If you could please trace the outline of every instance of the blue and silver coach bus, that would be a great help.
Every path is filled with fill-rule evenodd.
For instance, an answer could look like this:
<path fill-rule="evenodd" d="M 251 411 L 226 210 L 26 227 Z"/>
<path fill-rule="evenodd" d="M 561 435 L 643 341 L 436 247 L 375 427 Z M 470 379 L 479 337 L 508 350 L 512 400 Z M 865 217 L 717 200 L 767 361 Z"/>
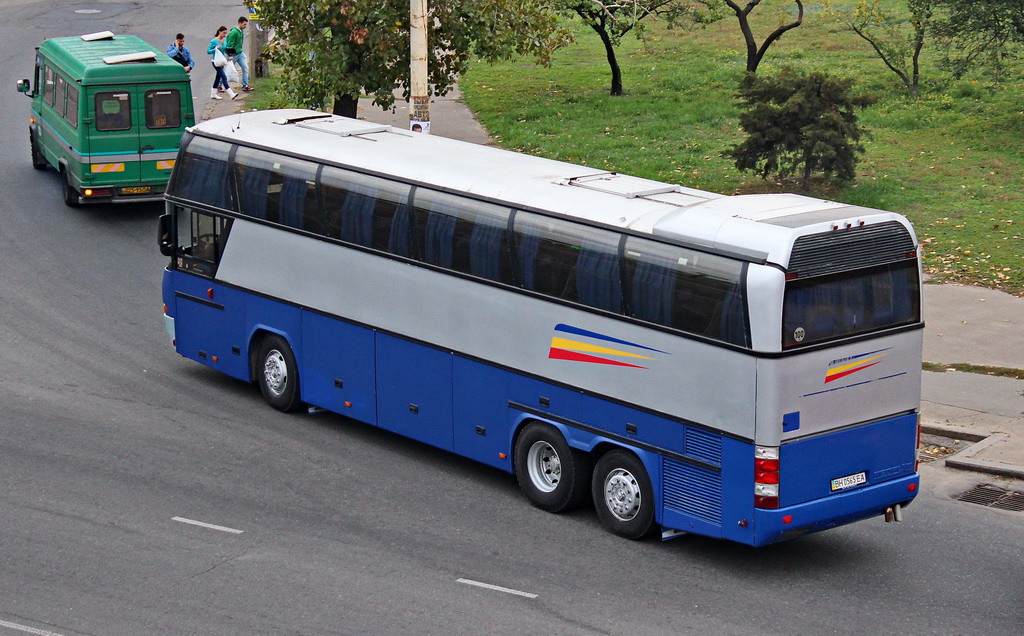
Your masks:
<path fill-rule="evenodd" d="M 281 411 L 326 409 L 511 472 L 532 504 L 555 513 L 591 500 L 608 531 L 629 538 L 697 533 L 757 546 L 871 517 L 896 518 L 917 492 L 916 458 L 923 326 L 918 243 L 909 222 L 899 214 L 787 194 L 726 196 L 310 111 L 282 110 L 247 113 L 201 123 L 185 133 L 160 222 L 160 250 L 171 258 L 162 282 L 166 328 L 178 353 L 259 387 L 268 404 Z"/>

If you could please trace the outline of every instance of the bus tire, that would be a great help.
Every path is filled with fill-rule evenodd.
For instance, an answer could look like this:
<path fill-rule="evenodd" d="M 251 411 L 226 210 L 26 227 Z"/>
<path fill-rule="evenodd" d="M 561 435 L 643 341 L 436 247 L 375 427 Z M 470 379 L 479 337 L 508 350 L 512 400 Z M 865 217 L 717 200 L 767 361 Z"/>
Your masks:
<path fill-rule="evenodd" d="M 48 166 L 45 156 L 40 152 L 34 132 L 30 128 L 30 143 L 32 162 L 32 166 L 37 170 L 45 170 Z"/>
<path fill-rule="evenodd" d="M 261 341 L 256 360 L 256 376 L 264 399 L 272 407 L 283 412 L 295 411 L 301 406 L 298 370 L 294 355 L 286 340 L 275 334 L 268 334 Z"/>
<path fill-rule="evenodd" d="M 628 539 L 641 539 L 651 534 L 654 529 L 654 493 L 648 474 L 641 461 L 634 453 L 621 449 L 615 449 L 603 455 L 597 463 L 593 474 L 592 495 L 600 522 L 609 532 Z"/>
<path fill-rule="evenodd" d="M 63 199 L 65 204 L 70 207 L 80 207 L 81 203 L 80 204 L 79 194 L 70 183 L 70 176 L 66 169 L 62 168 L 61 173 L 63 184 Z"/>
<path fill-rule="evenodd" d="M 555 513 L 565 511 L 583 503 L 589 495 L 587 484 L 590 478 L 591 460 L 588 454 L 570 447 L 557 429 L 543 422 L 532 422 L 525 427 L 517 438 L 514 451 L 515 471 L 520 488 L 532 504 L 546 511 Z"/>

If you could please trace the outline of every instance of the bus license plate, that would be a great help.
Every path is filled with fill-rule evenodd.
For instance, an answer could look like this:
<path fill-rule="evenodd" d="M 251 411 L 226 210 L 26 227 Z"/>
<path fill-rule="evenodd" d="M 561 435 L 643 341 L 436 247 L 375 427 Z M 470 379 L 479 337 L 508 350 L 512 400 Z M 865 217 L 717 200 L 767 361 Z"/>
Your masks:
<path fill-rule="evenodd" d="M 861 472 L 855 474 L 834 479 L 831 482 L 831 489 L 833 492 L 850 488 L 867 482 L 866 476 L 866 472 Z"/>
<path fill-rule="evenodd" d="M 148 194 L 152 192 L 152 186 L 134 186 L 132 187 L 124 187 L 120 190 L 122 194 Z"/>

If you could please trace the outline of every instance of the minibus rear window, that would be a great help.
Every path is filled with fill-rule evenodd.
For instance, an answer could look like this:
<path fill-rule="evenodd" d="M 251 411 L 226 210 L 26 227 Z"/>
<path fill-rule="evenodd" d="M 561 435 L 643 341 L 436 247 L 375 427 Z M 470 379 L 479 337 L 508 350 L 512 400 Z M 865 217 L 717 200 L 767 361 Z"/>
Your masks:
<path fill-rule="evenodd" d="M 179 128 L 181 124 L 181 103 L 180 92 L 176 89 L 146 90 L 145 97 L 145 112 L 147 129 L 156 129 Z"/>
<path fill-rule="evenodd" d="M 126 92 L 120 91 L 118 92 L 100 92 L 95 95 L 96 127 L 98 131 L 115 131 L 128 130 L 132 128 L 131 117 L 130 95 Z"/>

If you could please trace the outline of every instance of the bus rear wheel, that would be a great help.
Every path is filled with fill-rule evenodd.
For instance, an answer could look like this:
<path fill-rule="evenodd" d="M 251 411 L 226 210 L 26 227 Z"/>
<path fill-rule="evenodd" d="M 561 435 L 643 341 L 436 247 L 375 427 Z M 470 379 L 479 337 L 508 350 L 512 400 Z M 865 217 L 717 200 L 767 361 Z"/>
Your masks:
<path fill-rule="evenodd" d="M 634 453 L 621 449 L 615 449 L 602 456 L 594 469 L 592 485 L 592 494 L 598 516 L 603 526 L 612 533 L 630 539 L 641 539 L 651 534 L 654 529 L 654 493 L 649 477 L 641 461 Z"/>
<path fill-rule="evenodd" d="M 517 439 L 514 451 L 515 472 L 521 489 L 532 504 L 544 510 L 557 513 L 570 509 L 583 503 L 589 495 L 587 485 L 590 477 L 591 463 L 589 455 L 569 446 L 559 431 L 552 426 L 539 422 L 532 422 L 525 427 Z"/>
<path fill-rule="evenodd" d="M 256 360 L 256 376 L 264 399 L 272 407 L 283 412 L 294 411 L 301 406 L 298 369 L 292 350 L 285 339 L 275 334 L 269 334 L 262 339 Z"/>
<path fill-rule="evenodd" d="M 32 164 L 33 168 L 40 170 L 45 170 L 48 165 L 44 155 L 40 152 L 35 134 L 30 128 L 30 135 L 29 133 L 31 150 Z"/>
<path fill-rule="evenodd" d="M 79 194 L 70 183 L 70 176 L 67 170 L 62 168 L 61 170 L 61 174 L 63 182 L 63 199 L 65 204 L 70 207 L 80 207 L 81 203 L 80 204 Z"/>

